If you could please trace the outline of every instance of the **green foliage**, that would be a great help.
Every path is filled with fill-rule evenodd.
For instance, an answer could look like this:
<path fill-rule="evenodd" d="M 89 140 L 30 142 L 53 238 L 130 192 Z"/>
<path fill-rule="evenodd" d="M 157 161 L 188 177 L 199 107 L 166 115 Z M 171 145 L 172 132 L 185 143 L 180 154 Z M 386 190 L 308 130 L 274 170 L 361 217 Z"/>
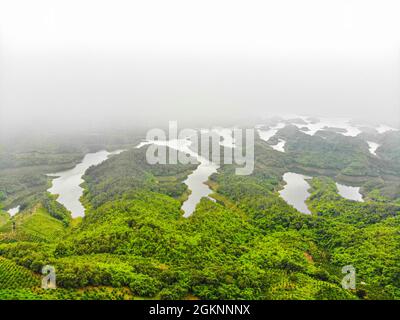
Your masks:
<path fill-rule="evenodd" d="M 45 198 L 42 202 L 44 208 L 50 215 L 51 216 L 58 220 L 62 221 L 65 226 L 68 226 L 70 222 L 71 218 L 71 213 L 61 204 L 56 201 L 57 197 L 48 193 L 47 194 L 47 198 Z"/>
<path fill-rule="evenodd" d="M 249 176 L 235 176 L 234 165 L 223 165 L 208 183 L 214 192 L 212 196 L 216 201 L 203 198 L 189 219 L 182 218 L 181 204 L 189 192 L 183 182 L 195 165 L 148 165 L 145 158 L 146 148 L 132 149 L 89 169 L 85 174 L 83 201 L 87 210 L 84 219 L 71 219 L 70 214 L 54 197 L 45 193 L 44 184 L 49 182 L 45 176 L 39 182 L 40 188 L 24 192 L 26 186 L 34 186 L 32 174 L 38 175 L 38 165 L 51 159 L 60 164 L 61 159 L 53 155 L 28 155 L 23 162 L 28 168 L 12 167 L 17 155 L 10 153 L 1 157 L 5 174 L 0 181 L 0 187 L 8 202 L 21 196 L 27 202 L 21 213 L 12 218 L 3 212 L 0 216 L 0 285 L 0 299 L 280 299 L 400 299 L 399 257 L 400 247 L 400 176 L 397 153 L 399 143 L 395 134 L 389 133 L 381 137 L 380 158 L 371 156 L 363 137 L 345 137 L 334 132 L 309 136 L 288 125 L 276 135 L 287 140 L 286 153 L 274 151 L 265 141 L 257 140 L 255 148 L 255 171 Z M 307 202 L 312 214 L 302 214 L 283 200 L 278 192 L 283 185 L 282 176 L 288 170 L 315 176 L 310 182 L 311 194 Z M 337 176 L 360 186 L 366 202 L 361 203 L 339 197 L 334 181 Z M 41 268 L 47 264 L 54 265 L 57 276 L 57 290 L 41 290 L 37 282 Z M 354 265 L 357 273 L 357 289 L 352 291 L 341 288 L 342 268 L 346 265 Z M 11 290 L 10 281 L 19 274 L 24 275 L 18 288 Z M 24 172 L 30 172 L 25 182 L 21 183 Z M 14 233 L 10 227 L 13 221 L 17 227 Z M 78 153 L 67 159 L 70 164 Z"/>
<path fill-rule="evenodd" d="M 146 148 L 140 148 L 127 151 L 116 157 L 113 157 L 99 165 L 88 169 L 84 177 L 86 184 L 87 191 L 85 193 L 85 197 L 95 209 L 108 201 L 118 199 L 124 196 L 129 198 L 129 195 L 138 191 L 148 190 L 166 194 L 175 198 L 180 198 L 185 193 L 187 188 L 182 182 L 187 176 L 192 171 L 197 167 L 194 165 L 149 165 L 146 160 Z"/>
<path fill-rule="evenodd" d="M 14 262 L 4 258 L 0 257 L 0 290 L 7 289 L 11 289 L 30 288 L 38 285 L 40 281 L 39 277 L 34 276 L 32 272 L 18 265 Z"/>
<path fill-rule="evenodd" d="M 27 211 L 23 214 L 19 214 L 11 219 L 8 219 L 4 225 L 0 227 L 0 240 L 9 242 L 19 240 L 17 241 L 49 242 L 61 237 L 63 235 L 65 228 L 65 224 L 59 220 L 52 217 L 44 207 L 39 204 L 30 211 Z M 14 225 L 14 231 L 12 225 Z"/>

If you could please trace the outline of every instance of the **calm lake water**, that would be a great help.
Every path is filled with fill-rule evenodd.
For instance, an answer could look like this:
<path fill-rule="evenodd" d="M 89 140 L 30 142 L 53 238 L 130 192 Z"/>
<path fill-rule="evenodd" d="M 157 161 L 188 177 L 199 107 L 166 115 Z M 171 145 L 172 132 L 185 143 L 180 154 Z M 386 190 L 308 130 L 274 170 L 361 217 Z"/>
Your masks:
<path fill-rule="evenodd" d="M 379 134 L 381 134 L 385 133 L 389 131 L 399 131 L 399 129 L 391 127 L 387 125 L 382 124 L 380 125 L 376 128 L 376 129 Z"/>
<path fill-rule="evenodd" d="M 15 214 L 19 213 L 20 209 L 20 208 L 19 204 L 17 207 L 12 208 L 7 211 L 10 215 L 10 216 L 14 216 Z"/>
<path fill-rule="evenodd" d="M 313 136 L 319 131 L 323 131 L 329 129 L 348 137 L 356 137 L 362 132 L 361 127 L 363 126 L 373 128 L 380 134 L 382 134 L 391 131 L 399 131 L 399 128 L 396 128 L 383 124 L 377 126 L 373 126 L 366 124 L 363 125 L 354 123 L 351 119 L 341 118 L 316 118 L 292 114 L 278 116 L 284 120 L 279 122 L 274 126 L 270 126 L 268 129 L 264 129 L 264 125 L 260 124 L 255 127 L 261 139 L 267 141 L 276 134 L 278 130 L 283 128 L 287 125 L 294 125 L 301 131 L 306 134 Z M 375 155 L 375 151 L 380 146 L 374 142 L 367 141 L 370 146 L 370 152 Z"/>
<path fill-rule="evenodd" d="M 87 153 L 82 161 L 72 169 L 52 174 L 48 174 L 47 176 L 56 177 L 52 182 L 52 187 L 47 191 L 52 194 L 59 195 L 57 201 L 65 206 L 71 212 L 73 217 L 84 216 L 85 210 L 79 199 L 83 194 L 83 190 L 80 185 L 85 181 L 82 178 L 88 168 L 99 164 L 106 160 L 110 155 L 119 154 L 125 150 L 119 150 L 112 152 L 108 152 L 104 150 L 94 153 Z"/>
<path fill-rule="evenodd" d="M 217 172 L 218 166 L 215 164 L 201 157 L 197 157 L 200 164 L 194 172 L 188 176 L 188 177 L 184 182 L 188 187 L 191 192 L 188 199 L 183 203 L 182 208 L 184 212 L 184 217 L 188 217 L 192 215 L 198 203 L 200 202 L 201 198 L 209 196 L 212 192 L 208 185 L 205 184 L 209 178 L 211 174 Z"/>
<path fill-rule="evenodd" d="M 338 193 L 344 198 L 351 200 L 362 202 L 364 201 L 362 196 L 360 192 L 359 193 L 360 189 L 359 187 L 353 187 L 344 185 L 337 183 L 336 184 L 336 185 L 338 189 Z"/>
<path fill-rule="evenodd" d="M 277 151 L 281 152 L 285 152 L 285 147 L 286 141 L 282 139 L 279 139 L 277 144 L 273 145 L 271 145 L 272 148 Z"/>
<path fill-rule="evenodd" d="M 343 132 L 337 132 L 345 136 L 354 137 L 361 133 L 361 130 L 356 126 L 351 123 L 350 119 L 338 118 L 321 118 L 316 121 L 311 121 L 306 117 L 299 117 L 307 124 L 294 124 L 301 130 L 305 133 L 309 135 L 315 135 L 315 133 L 321 130 L 324 130 L 328 128 L 335 128 L 343 130 Z M 307 128 L 307 130 L 303 131 L 302 128 Z"/>
<path fill-rule="evenodd" d="M 186 201 L 183 203 L 182 208 L 184 212 L 184 217 L 190 217 L 194 212 L 199 201 L 204 197 L 208 197 L 212 192 L 208 185 L 205 184 L 209 178 L 210 175 L 216 172 L 219 167 L 218 165 L 201 156 L 190 148 L 192 143 L 190 139 L 174 139 L 166 141 L 161 141 L 159 140 L 142 142 L 135 148 L 139 148 L 145 145 L 153 144 L 162 146 L 166 146 L 189 155 L 197 160 L 199 164 L 197 168 L 190 174 L 184 182 L 187 186 L 191 193 Z M 226 142 L 226 145 L 233 145 L 233 139 L 228 137 L 228 136 L 224 130 L 224 135 L 220 134 Z"/>
<path fill-rule="evenodd" d="M 283 179 L 286 183 L 283 189 L 279 192 L 281 197 L 288 203 L 301 212 L 307 214 L 311 214 L 311 213 L 307 206 L 305 202 L 307 198 L 308 198 L 310 194 L 307 190 L 311 187 L 305 180 L 310 178 L 310 177 L 294 173 L 288 172 L 283 175 Z"/>
<path fill-rule="evenodd" d="M 377 156 L 376 151 L 380 146 L 380 144 L 370 141 L 367 141 L 369 148 L 369 152 L 374 155 Z"/>
<path fill-rule="evenodd" d="M 286 126 L 286 124 L 281 122 L 274 126 L 273 126 L 266 130 L 264 129 L 257 129 L 257 131 L 261 140 L 263 140 L 266 142 L 275 135 L 278 131 Z"/>

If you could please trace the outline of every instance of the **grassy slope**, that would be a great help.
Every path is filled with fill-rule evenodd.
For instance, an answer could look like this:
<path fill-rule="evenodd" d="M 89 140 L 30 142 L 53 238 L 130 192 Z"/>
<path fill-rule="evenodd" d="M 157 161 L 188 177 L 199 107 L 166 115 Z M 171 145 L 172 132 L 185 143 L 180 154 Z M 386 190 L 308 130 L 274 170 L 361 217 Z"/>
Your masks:
<path fill-rule="evenodd" d="M 18 265 L 14 262 L 6 258 L 0 257 L 0 289 L 12 289 L 31 288 L 39 285 L 40 281 L 39 278 L 27 269 Z"/>
<path fill-rule="evenodd" d="M 35 241 L 33 242 L 41 241 L 50 242 L 62 236 L 65 230 L 65 227 L 62 222 L 52 217 L 42 206 L 38 205 L 31 211 L 20 213 L 11 219 L 6 220 L 4 224 L 0 226 L 0 237 L 4 240 L 11 241 L 15 240 L 24 241 Z M 12 232 L 12 222 L 15 222 L 15 232 Z"/>

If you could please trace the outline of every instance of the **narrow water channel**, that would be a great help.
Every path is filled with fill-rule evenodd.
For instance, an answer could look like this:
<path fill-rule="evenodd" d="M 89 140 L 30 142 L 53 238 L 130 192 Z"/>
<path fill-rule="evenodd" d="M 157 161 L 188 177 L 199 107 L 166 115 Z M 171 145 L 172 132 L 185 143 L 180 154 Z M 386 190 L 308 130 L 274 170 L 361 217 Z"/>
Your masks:
<path fill-rule="evenodd" d="M 305 201 L 306 201 L 310 194 L 307 190 L 311 187 L 306 180 L 312 178 L 307 176 L 290 172 L 288 172 L 283 175 L 283 179 L 286 183 L 283 189 L 279 192 L 281 197 L 289 204 L 299 211 L 306 214 L 311 214 L 311 212 L 308 208 Z"/>
<path fill-rule="evenodd" d="M 119 154 L 125 150 L 119 150 L 111 152 L 103 150 L 98 152 L 86 154 L 83 160 L 72 169 L 52 174 L 48 174 L 48 176 L 56 178 L 52 180 L 52 187 L 47 190 L 52 194 L 58 195 L 57 201 L 65 206 L 70 212 L 71 210 L 72 217 L 84 216 L 85 209 L 80 201 L 80 199 L 83 194 L 83 189 L 80 185 L 85 181 L 82 178 L 88 168 L 99 164 L 106 160 L 111 155 Z"/>

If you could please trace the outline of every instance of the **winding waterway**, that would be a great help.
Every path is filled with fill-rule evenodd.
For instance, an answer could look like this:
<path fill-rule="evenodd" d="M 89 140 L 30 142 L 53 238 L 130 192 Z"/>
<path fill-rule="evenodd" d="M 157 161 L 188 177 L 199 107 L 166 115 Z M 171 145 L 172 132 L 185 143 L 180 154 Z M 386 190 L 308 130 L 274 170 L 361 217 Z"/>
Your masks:
<path fill-rule="evenodd" d="M 265 129 L 257 128 L 257 131 L 259 135 L 260 139 L 266 142 L 271 138 L 281 129 L 285 127 L 285 123 L 281 122 L 280 122 L 275 126 L 273 126 L 266 130 Z"/>
<path fill-rule="evenodd" d="M 272 148 L 277 151 L 281 152 L 285 152 L 285 147 L 286 141 L 282 139 L 279 139 L 277 144 L 273 145 L 271 145 Z"/>
<path fill-rule="evenodd" d="M 283 175 L 283 180 L 287 183 L 284 187 L 279 193 L 282 198 L 289 204 L 299 211 L 306 214 L 311 214 L 311 212 L 308 208 L 305 201 L 306 201 L 310 194 L 308 191 L 310 187 L 306 180 L 311 178 L 304 175 L 288 172 Z"/>
<path fill-rule="evenodd" d="M 197 205 L 203 197 L 208 197 L 212 192 L 211 188 L 206 183 L 211 175 L 216 172 L 219 167 L 220 166 L 202 156 L 197 152 L 190 148 L 192 144 L 190 137 L 186 137 L 186 139 L 156 140 L 144 141 L 137 145 L 136 148 L 140 148 L 146 145 L 155 144 L 155 145 L 164 146 L 177 150 L 196 159 L 199 164 L 195 170 L 183 181 L 187 186 L 190 191 L 190 194 L 187 200 L 183 202 L 182 209 L 184 213 L 183 217 L 187 218 L 191 216 L 195 210 Z M 211 129 L 212 132 L 217 134 L 223 139 L 220 143 L 221 146 L 231 148 L 235 148 L 235 140 L 233 137 L 233 128 L 221 128 L 219 127 Z M 199 131 L 202 135 L 211 131 L 207 129 L 202 129 Z"/>
<path fill-rule="evenodd" d="M 208 197 L 213 191 L 204 183 L 208 181 L 210 175 L 216 172 L 219 166 L 198 154 L 190 148 L 192 141 L 188 138 L 186 139 L 173 139 L 165 141 L 155 140 L 142 142 L 135 148 L 140 148 L 143 146 L 153 144 L 161 146 L 166 146 L 191 156 L 196 159 L 199 164 L 197 168 L 190 174 L 184 182 L 188 187 L 191 192 L 187 200 L 183 203 L 182 208 L 184 212 L 184 217 L 188 217 L 192 215 L 197 205 L 202 197 Z"/>
<path fill-rule="evenodd" d="M 98 152 L 86 154 L 83 160 L 72 169 L 52 174 L 48 174 L 47 176 L 56 177 L 52 182 L 52 187 L 47 190 L 52 194 L 58 195 L 57 201 L 65 206 L 70 212 L 71 210 L 72 217 L 84 216 L 85 209 L 80 201 L 80 199 L 83 194 L 83 189 L 80 185 L 85 181 L 82 178 L 88 168 L 99 164 L 106 160 L 111 155 L 119 154 L 125 150 L 119 150 L 111 152 L 103 150 Z"/>

